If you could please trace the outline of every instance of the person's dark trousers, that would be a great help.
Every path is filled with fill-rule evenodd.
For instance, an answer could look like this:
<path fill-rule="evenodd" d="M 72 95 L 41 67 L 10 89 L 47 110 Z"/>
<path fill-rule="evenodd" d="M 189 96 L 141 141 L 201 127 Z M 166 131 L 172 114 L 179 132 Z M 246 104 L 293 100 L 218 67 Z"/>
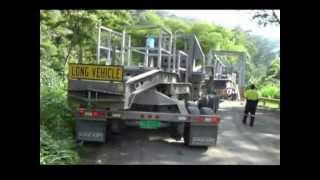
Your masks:
<path fill-rule="evenodd" d="M 246 125 L 246 121 L 248 114 L 249 112 L 250 114 L 250 126 L 252 127 L 254 125 L 255 115 L 256 109 L 258 102 L 258 101 L 247 100 L 245 107 L 244 116 L 242 121 L 244 125 L 245 123 Z"/>

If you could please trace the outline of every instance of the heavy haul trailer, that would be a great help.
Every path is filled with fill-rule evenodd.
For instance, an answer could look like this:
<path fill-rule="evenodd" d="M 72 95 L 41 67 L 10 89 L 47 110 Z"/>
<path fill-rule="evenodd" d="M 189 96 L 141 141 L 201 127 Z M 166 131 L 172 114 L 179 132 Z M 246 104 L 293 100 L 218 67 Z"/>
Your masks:
<path fill-rule="evenodd" d="M 120 33 L 100 25 L 98 29 L 97 57 L 96 64 L 69 64 L 68 99 L 70 105 L 74 110 L 76 125 L 76 137 L 79 142 L 92 141 L 106 143 L 110 133 L 121 133 L 128 126 L 134 126 L 148 129 L 169 128 L 171 137 L 179 141 L 183 136 L 185 145 L 194 146 L 205 146 L 216 145 L 220 118 L 216 114 L 218 101 L 211 92 L 213 88 L 211 83 L 213 71 L 205 67 L 205 58 L 198 40 L 196 36 L 182 36 L 177 31 L 173 34 L 163 27 L 153 26 L 130 27 L 147 29 L 153 33 L 157 32 L 153 39 L 155 43 L 144 47 L 136 47 L 131 44 L 131 37 L 125 30 Z M 143 56 L 143 64 L 139 67 L 131 65 L 134 53 L 138 54 Z M 177 47 L 177 42 L 184 44 L 183 48 Z M 101 57 L 105 57 L 106 61 L 102 65 Z"/>

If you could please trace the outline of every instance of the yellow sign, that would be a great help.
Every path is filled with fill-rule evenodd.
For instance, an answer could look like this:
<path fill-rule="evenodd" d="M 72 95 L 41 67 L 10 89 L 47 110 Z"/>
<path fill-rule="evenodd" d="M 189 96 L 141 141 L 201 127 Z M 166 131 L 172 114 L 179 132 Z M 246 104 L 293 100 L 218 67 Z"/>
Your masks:
<path fill-rule="evenodd" d="M 74 64 L 70 63 L 69 66 L 69 79 L 78 79 L 95 80 L 114 81 L 122 81 L 123 79 L 123 67 L 121 66 L 98 65 L 80 64 Z"/>

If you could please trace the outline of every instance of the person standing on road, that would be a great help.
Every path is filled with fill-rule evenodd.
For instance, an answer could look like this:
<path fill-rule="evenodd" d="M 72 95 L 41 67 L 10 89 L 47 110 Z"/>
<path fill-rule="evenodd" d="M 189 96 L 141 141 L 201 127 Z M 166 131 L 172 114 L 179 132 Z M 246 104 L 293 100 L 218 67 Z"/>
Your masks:
<path fill-rule="evenodd" d="M 258 102 L 259 96 L 259 95 L 254 84 L 253 83 L 247 91 L 245 91 L 244 95 L 246 99 L 245 112 L 244 110 L 243 124 L 246 124 L 246 120 L 249 112 L 250 114 L 250 126 L 253 127 L 255 116 L 255 114 Z"/>

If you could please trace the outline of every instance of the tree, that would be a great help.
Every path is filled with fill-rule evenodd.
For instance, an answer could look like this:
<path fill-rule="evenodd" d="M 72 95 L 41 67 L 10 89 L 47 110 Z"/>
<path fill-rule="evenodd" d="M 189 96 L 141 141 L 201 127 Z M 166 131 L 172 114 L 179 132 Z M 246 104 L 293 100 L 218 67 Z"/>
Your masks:
<path fill-rule="evenodd" d="M 42 61 L 48 61 L 48 66 L 62 75 L 65 69 L 64 65 L 69 62 L 74 62 L 79 59 L 88 63 L 93 63 L 96 58 L 96 44 L 97 32 L 96 28 L 99 21 L 104 26 L 105 26 L 120 32 L 126 27 L 132 38 L 132 45 L 137 46 L 144 46 L 145 42 L 145 36 L 150 33 L 153 34 L 159 33 L 153 30 L 130 29 L 130 25 L 161 25 L 174 32 L 178 30 L 186 34 L 195 33 L 200 41 L 203 50 L 205 54 L 211 49 L 218 50 L 241 51 L 246 53 L 249 58 L 247 62 L 246 74 L 247 78 L 260 79 L 265 75 L 270 63 L 276 56 L 273 50 L 275 43 L 267 40 L 258 36 L 251 35 L 250 32 L 242 30 L 239 26 L 233 29 L 229 29 L 209 22 L 189 19 L 172 16 L 170 14 L 157 11 L 141 10 L 65 10 L 61 11 L 45 10 L 40 12 L 40 56 Z M 237 63 L 238 57 L 228 57 L 224 61 L 229 64 L 233 64 Z M 178 42 L 178 48 L 183 48 L 183 44 Z M 271 11 L 259 11 L 261 14 L 265 12 L 270 14 Z M 135 57 L 138 63 L 142 57 Z"/>
<path fill-rule="evenodd" d="M 263 25 L 264 27 L 271 24 L 278 25 L 280 25 L 280 11 L 270 10 L 257 10 L 252 18 L 254 20 L 260 25 Z"/>

